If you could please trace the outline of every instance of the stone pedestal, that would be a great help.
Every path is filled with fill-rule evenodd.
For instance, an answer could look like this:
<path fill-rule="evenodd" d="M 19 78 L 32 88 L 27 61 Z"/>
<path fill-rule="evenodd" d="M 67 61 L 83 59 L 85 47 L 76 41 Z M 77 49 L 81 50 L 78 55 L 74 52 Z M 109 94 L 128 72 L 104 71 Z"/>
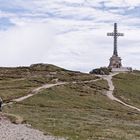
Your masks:
<path fill-rule="evenodd" d="M 121 62 L 121 58 L 115 55 L 113 55 L 110 59 L 109 69 L 110 68 L 121 68 L 122 66 Z"/>

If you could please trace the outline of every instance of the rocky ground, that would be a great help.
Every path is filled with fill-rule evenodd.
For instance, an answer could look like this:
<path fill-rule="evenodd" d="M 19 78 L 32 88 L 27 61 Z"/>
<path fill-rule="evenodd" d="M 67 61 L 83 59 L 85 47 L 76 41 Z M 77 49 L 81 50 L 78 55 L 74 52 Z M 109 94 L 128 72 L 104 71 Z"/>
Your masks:
<path fill-rule="evenodd" d="M 33 129 L 29 126 L 24 124 L 18 124 L 18 125 L 11 123 L 8 119 L 3 116 L 0 116 L 0 140 L 65 140 L 62 138 L 56 138 L 52 136 L 49 136 L 45 135 L 40 131 Z"/>

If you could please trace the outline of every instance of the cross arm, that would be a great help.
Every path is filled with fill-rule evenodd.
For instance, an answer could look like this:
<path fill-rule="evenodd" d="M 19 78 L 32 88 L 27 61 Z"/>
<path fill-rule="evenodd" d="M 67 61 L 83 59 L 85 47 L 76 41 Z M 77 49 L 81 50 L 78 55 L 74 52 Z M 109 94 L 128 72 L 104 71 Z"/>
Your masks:
<path fill-rule="evenodd" d="M 124 33 L 117 33 L 117 36 L 124 36 Z"/>
<path fill-rule="evenodd" d="M 114 33 L 107 33 L 107 36 L 114 36 Z"/>
<path fill-rule="evenodd" d="M 115 33 L 111 33 L 107 33 L 107 36 L 119 36 L 124 36 L 124 33 L 116 33 L 117 34 L 115 35 Z"/>

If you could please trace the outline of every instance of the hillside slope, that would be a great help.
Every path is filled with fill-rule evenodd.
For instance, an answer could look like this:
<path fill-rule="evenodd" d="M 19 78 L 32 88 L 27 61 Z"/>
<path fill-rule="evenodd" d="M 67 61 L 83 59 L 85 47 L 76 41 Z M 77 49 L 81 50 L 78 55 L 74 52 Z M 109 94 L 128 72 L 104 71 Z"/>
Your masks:
<path fill-rule="evenodd" d="M 115 96 L 122 100 L 123 101 L 131 105 L 133 105 L 139 108 L 140 108 L 140 73 L 136 72 L 138 73 L 133 72 L 135 73 L 123 73 L 118 75 L 113 78 L 113 81 L 115 85 L 115 93 L 114 91 Z"/>
<path fill-rule="evenodd" d="M 96 79 L 97 77 L 93 75 L 92 76 L 87 74 L 66 70 L 62 68 L 53 65 L 47 64 L 35 64 L 28 67 L 19 67 L 11 68 L 1 67 L 0 70 L 0 97 L 2 97 L 4 101 L 8 102 L 9 101 L 15 98 L 17 98 L 28 94 L 35 88 L 47 83 L 53 83 L 57 81 L 78 81 L 87 80 Z"/>
<path fill-rule="evenodd" d="M 92 74 L 87 74 L 65 70 L 55 66 L 49 65 L 50 67 L 47 71 L 48 65 L 41 64 L 37 64 L 25 68 L 26 70 L 21 71 L 16 68 L 12 69 L 15 73 L 14 77 L 7 76 L 8 71 L 5 77 L 1 78 L 0 89 L 0 95 L 7 101 L 11 100 L 11 98 L 16 98 L 30 93 L 35 88 L 47 83 L 54 83 L 58 81 L 68 82 L 66 85 L 61 85 L 49 88 L 50 89 L 42 89 L 39 93 L 32 97 L 17 103 L 10 105 L 4 107 L 4 112 L 11 113 L 20 116 L 25 120 L 23 121 L 32 125 L 32 127 L 36 128 L 42 131 L 46 134 L 63 137 L 68 140 L 110 140 L 131 140 L 129 139 L 140 140 L 140 113 L 133 109 L 129 108 L 107 98 L 106 93 L 108 89 L 107 81 L 98 78 Z M 119 84 L 123 82 L 123 87 L 127 86 L 128 78 L 130 83 L 135 81 L 136 86 L 138 92 L 139 83 L 139 77 L 134 77 L 137 74 L 133 73 L 131 74 L 121 74 L 114 77 L 115 92 L 115 96 L 119 96 L 118 92 L 123 94 L 122 90 L 126 91 L 126 89 L 120 89 Z M 21 77 L 16 77 L 16 72 L 17 71 L 20 73 Z M 138 105 L 138 102 L 135 104 L 135 101 L 132 96 L 132 102 L 134 105 Z M 134 99 L 140 96 L 139 95 L 134 95 Z M 124 96 L 127 100 L 128 96 L 124 94 Z M 119 80 L 125 80 L 120 82 Z M 134 94 L 139 94 L 137 92 Z M 128 98 L 131 99 L 131 96 Z"/>

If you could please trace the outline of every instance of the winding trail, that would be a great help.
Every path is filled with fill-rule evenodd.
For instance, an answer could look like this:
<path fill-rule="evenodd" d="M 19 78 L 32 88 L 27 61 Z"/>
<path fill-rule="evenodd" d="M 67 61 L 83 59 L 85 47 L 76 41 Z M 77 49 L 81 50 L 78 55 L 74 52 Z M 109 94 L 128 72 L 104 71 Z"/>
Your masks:
<path fill-rule="evenodd" d="M 44 89 L 48 89 L 52 87 L 63 85 L 65 85 L 69 83 L 67 82 L 58 82 L 54 84 L 47 84 L 43 85 L 40 87 L 36 88 L 33 90 L 32 90 L 30 94 L 24 96 L 11 100 L 7 103 L 3 103 L 2 107 L 3 106 L 4 108 L 4 106 L 12 104 L 16 102 L 20 102 L 29 98 L 33 96 L 34 96 L 39 93 L 40 90 Z M 71 82 L 74 83 L 76 82 Z"/>
<path fill-rule="evenodd" d="M 112 81 L 112 77 L 118 74 L 119 73 L 114 73 L 110 75 L 105 75 L 101 76 L 97 75 L 100 77 L 104 79 L 105 80 L 107 80 L 109 87 L 109 91 L 107 91 L 107 94 L 106 94 L 108 98 L 117 102 L 123 105 L 132 109 L 134 109 L 140 112 L 140 109 L 136 107 L 123 102 L 124 101 L 122 101 L 114 96 L 113 93 L 114 89 L 115 89 Z"/>
<path fill-rule="evenodd" d="M 20 102 L 35 95 L 39 93 L 39 91 L 43 89 L 47 89 L 55 86 L 64 85 L 68 83 L 66 82 L 59 82 L 55 84 L 46 84 L 33 90 L 31 93 L 25 96 L 15 99 L 11 100 L 14 102 Z"/>
<path fill-rule="evenodd" d="M 95 82 L 101 79 L 96 79 L 94 80 L 84 81 L 82 81 L 78 82 L 80 81 L 66 82 L 58 82 L 54 84 L 46 84 L 40 87 L 36 88 L 29 94 L 18 98 L 14 99 L 7 103 L 4 103 L 3 106 L 10 105 L 8 104 L 13 104 L 15 102 L 20 102 L 33 96 L 39 93 L 40 90 L 44 89 L 48 89 L 52 87 L 63 85 L 70 84 L 70 83 L 75 84 L 86 83 Z"/>
<path fill-rule="evenodd" d="M 8 103 L 7 104 L 3 104 L 3 106 L 7 105 L 8 104 L 13 104 L 15 102 L 20 102 L 33 96 L 39 93 L 40 90 L 45 89 L 46 89 L 57 86 L 64 85 L 72 83 L 75 84 L 82 83 L 86 83 L 95 82 L 101 79 L 96 79 L 94 80 L 87 81 L 83 81 L 77 82 L 78 81 L 68 82 L 58 82 L 54 84 L 46 84 L 33 90 L 31 93 L 25 96 L 15 99 L 14 99 Z M 108 98 L 121 104 L 132 109 L 134 109 L 140 112 L 140 109 L 134 106 L 128 104 L 115 97 L 113 94 L 113 92 L 115 88 L 112 81 L 112 77 L 118 74 L 119 73 L 113 73 L 109 75 L 96 75 L 101 78 L 102 78 L 108 82 L 109 90 L 108 90 L 106 95 L 107 95 Z"/>
<path fill-rule="evenodd" d="M 43 132 L 40 131 L 32 128 L 28 125 L 26 124 L 17 124 L 17 125 L 12 123 L 5 117 L 3 113 L 0 113 L 0 140 L 67 140 L 64 138 L 59 138 L 52 136 L 48 135 L 44 135 Z M 54 84 L 46 84 L 40 87 L 36 88 L 29 94 L 25 96 L 17 98 L 12 100 L 8 103 L 4 103 L 3 106 L 4 106 L 15 103 L 16 102 L 20 102 L 33 96 L 40 93 L 38 92 L 43 89 L 46 89 L 57 86 L 64 85 L 72 83 L 74 84 L 81 83 L 86 83 L 93 82 L 98 80 L 100 79 L 96 79 L 94 80 L 79 82 L 58 82 Z"/>
<path fill-rule="evenodd" d="M 30 94 L 17 98 L 12 100 L 7 103 L 5 103 L 1 106 L 4 106 L 12 104 L 15 102 L 20 102 L 33 96 L 39 93 L 39 91 L 43 89 L 47 89 L 55 86 L 64 85 L 68 83 L 66 82 L 57 82 L 59 83 L 51 84 L 46 84 L 40 87 L 36 88 L 32 91 L 31 92 Z"/>
<path fill-rule="evenodd" d="M 0 113 L 0 140 L 66 140 L 63 138 L 59 138 L 52 136 L 48 135 L 44 135 L 43 132 L 42 132 L 38 130 L 34 129 L 27 124 L 17 124 L 17 125 L 12 123 L 5 117 L 3 113 Z M 52 87 L 66 84 L 66 82 L 59 82 L 55 84 L 46 84 L 33 90 L 31 93 L 25 96 L 15 99 L 12 100 L 8 103 L 4 103 L 3 106 L 4 106 L 15 103 L 16 102 L 20 102 L 39 93 L 40 90 L 50 88 Z"/>
<path fill-rule="evenodd" d="M 66 140 L 63 138 L 57 138 L 53 136 L 45 135 L 41 131 L 31 128 L 29 125 L 25 124 L 19 124 L 17 125 L 10 122 L 7 118 L 2 115 L 4 114 L 0 114 L 0 140 Z M 15 102 L 20 102 L 33 96 L 39 93 L 39 91 L 43 89 L 47 89 L 53 87 L 61 85 L 64 85 L 72 83 L 74 84 L 81 83 L 85 83 L 94 82 L 99 80 L 101 79 L 96 79 L 94 80 L 78 82 L 72 81 L 74 82 L 58 82 L 55 84 L 46 84 L 33 90 L 31 93 L 25 96 L 15 99 L 14 99 L 8 103 L 2 105 L 4 106 L 9 104 L 13 104 Z M 136 110 L 140 112 L 140 109 L 138 108 L 125 103 L 120 100 L 113 95 L 114 87 L 112 80 L 112 77 L 119 73 L 115 73 L 107 76 L 106 75 L 100 76 L 98 75 L 99 77 L 105 79 L 103 80 L 107 80 L 109 87 L 109 89 L 106 94 L 108 98 L 122 104 L 123 105 Z"/>

